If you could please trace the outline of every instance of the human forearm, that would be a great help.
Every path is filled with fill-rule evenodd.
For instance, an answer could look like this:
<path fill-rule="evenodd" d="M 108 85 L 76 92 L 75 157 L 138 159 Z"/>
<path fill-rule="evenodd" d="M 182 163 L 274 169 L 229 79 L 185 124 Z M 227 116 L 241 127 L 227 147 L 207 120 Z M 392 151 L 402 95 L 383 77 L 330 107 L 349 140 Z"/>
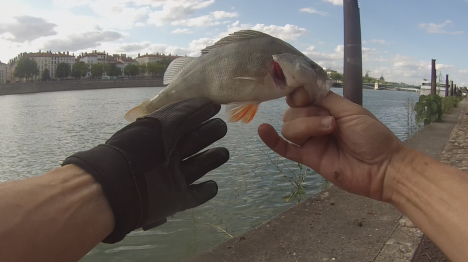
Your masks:
<path fill-rule="evenodd" d="M 55 169 L 41 176 L 0 184 L 0 261 L 77 261 L 109 234 L 113 231 L 114 221 L 112 212 L 99 184 L 95 182 L 94 178 L 79 168 L 73 165 L 69 165 L 64 167 Z"/>
<path fill-rule="evenodd" d="M 441 248 L 444 253 L 453 261 L 466 261 L 468 257 L 468 227 L 466 223 L 468 219 L 468 202 L 464 197 L 468 191 L 468 175 L 460 170 L 441 163 L 423 154 L 406 147 L 403 152 L 395 162 L 399 163 L 391 166 L 389 171 L 391 179 L 392 191 L 390 202 L 413 221 L 415 225 L 419 228 Z"/>

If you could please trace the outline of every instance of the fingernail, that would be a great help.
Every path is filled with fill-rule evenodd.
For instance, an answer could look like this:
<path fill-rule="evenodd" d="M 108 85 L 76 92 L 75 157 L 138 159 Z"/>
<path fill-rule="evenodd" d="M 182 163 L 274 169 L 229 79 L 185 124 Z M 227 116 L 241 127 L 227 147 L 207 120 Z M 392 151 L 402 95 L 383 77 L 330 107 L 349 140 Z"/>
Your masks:
<path fill-rule="evenodd" d="M 326 117 L 322 119 L 322 126 L 325 128 L 330 128 L 332 122 L 332 118 L 330 117 Z"/>

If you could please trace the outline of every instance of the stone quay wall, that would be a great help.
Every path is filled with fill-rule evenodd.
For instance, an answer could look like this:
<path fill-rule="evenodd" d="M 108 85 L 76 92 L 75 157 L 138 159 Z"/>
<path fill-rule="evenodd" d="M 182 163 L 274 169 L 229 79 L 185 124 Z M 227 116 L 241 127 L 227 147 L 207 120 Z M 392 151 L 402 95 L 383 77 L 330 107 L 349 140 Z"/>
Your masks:
<path fill-rule="evenodd" d="M 25 94 L 31 93 L 65 91 L 78 90 L 108 89 L 109 88 L 119 88 L 142 87 L 159 87 L 163 86 L 163 78 L 151 78 L 149 79 L 135 79 L 113 80 L 75 80 L 55 81 L 43 82 L 21 83 L 0 84 L 0 95 Z"/>

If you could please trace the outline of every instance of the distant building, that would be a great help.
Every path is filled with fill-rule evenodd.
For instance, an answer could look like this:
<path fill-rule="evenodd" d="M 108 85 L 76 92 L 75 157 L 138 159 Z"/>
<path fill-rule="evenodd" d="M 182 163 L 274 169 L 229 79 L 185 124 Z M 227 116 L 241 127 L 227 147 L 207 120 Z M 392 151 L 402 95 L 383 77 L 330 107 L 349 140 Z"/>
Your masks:
<path fill-rule="evenodd" d="M 43 71 L 48 68 L 51 79 L 56 79 L 55 75 L 57 66 L 60 63 L 66 63 L 70 65 L 71 69 L 76 60 L 74 54 L 70 55 L 69 52 L 59 52 L 53 53 L 50 51 L 42 52 L 41 50 L 36 53 L 24 53 L 20 54 L 16 57 L 10 60 L 7 69 L 7 80 L 14 82 L 19 80 L 14 77 L 14 73 L 16 65 L 20 58 L 25 56 L 36 61 L 39 71 L 38 75 L 32 79 L 41 79 Z"/>
<path fill-rule="evenodd" d="M 6 77 L 7 69 L 7 65 L 3 63 L 0 60 L 0 84 L 2 84 L 6 83 Z"/>
<path fill-rule="evenodd" d="M 39 75 L 36 77 L 40 79 L 44 70 L 47 69 L 49 70 L 51 79 L 55 79 L 56 73 L 57 64 L 61 63 L 65 63 L 69 64 L 71 70 L 76 60 L 74 54 L 70 55 L 69 52 L 60 52 L 52 53 L 51 51 L 47 52 L 43 52 L 39 51 L 38 53 L 31 53 L 27 55 L 38 63 Z"/>
<path fill-rule="evenodd" d="M 167 59 L 173 60 L 180 57 L 181 56 L 177 56 L 154 54 L 146 54 L 142 55 L 138 54 L 138 56 L 135 60 L 139 63 L 137 64 L 144 64 L 153 63 Z"/>
<path fill-rule="evenodd" d="M 84 62 L 87 64 L 97 64 L 99 63 L 106 64 L 107 56 L 107 55 L 104 50 L 104 52 L 97 52 L 97 50 L 93 50 L 91 53 L 87 53 L 87 52 L 81 54 L 78 58 L 79 61 Z"/>
<path fill-rule="evenodd" d="M 327 74 L 329 76 L 331 75 L 329 74 L 336 73 L 338 72 L 329 68 L 325 68 L 324 70 Z"/>

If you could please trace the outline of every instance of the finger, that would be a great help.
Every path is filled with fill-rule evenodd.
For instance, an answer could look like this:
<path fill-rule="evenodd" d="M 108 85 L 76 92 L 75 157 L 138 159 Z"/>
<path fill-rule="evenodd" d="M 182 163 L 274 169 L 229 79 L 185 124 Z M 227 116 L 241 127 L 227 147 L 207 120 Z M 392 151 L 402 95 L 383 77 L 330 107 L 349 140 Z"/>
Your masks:
<path fill-rule="evenodd" d="M 229 151 L 225 148 L 214 148 L 196 155 L 182 162 L 181 167 L 182 173 L 184 174 L 187 185 L 191 184 L 202 177 L 207 173 L 217 168 L 225 163 L 229 160 Z"/>
<path fill-rule="evenodd" d="M 218 186 L 216 182 L 211 180 L 198 184 L 191 185 L 188 187 L 187 198 L 185 202 L 184 202 L 180 211 L 182 211 L 202 205 L 216 196 L 218 191 Z"/>
<path fill-rule="evenodd" d="M 329 111 L 323 108 L 315 106 L 307 106 L 309 107 L 291 108 L 287 109 L 283 116 L 283 122 L 291 121 L 300 118 L 316 116 L 329 116 L 331 115 Z"/>
<path fill-rule="evenodd" d="M 299 118 L 291 121 L 286 122 L 283 126 L 282 131 L 283 136 L 288 140 L 298 145 L 302 145 L 306 142 L 312 137 L 322 136 L 332 133 L 336 125 L 333 117 L 329 116 L 325 117 L 312 117 Z"/>
<path fill-rule="evenodd" d="M 293 108 L 296 107 L 303 107 L 309 105 L 309 94 L 305 89 L 304 87 L 298 87 L 300 88 L 296 88 L 296 90 L 291 93 L 286 97 L 286 101 L 289 106 Z"/>
<path fill-rule="evenodd" d="M 297 162 L 301 162 L 301 154 L 302 156 L 301 148 L 288 142 L 281 138 L 271 125 L 267 124 L 261 124 L 258 129 L 258 133 L 263 142 L 271 149 L 280 155 L 284 157 Z"/>
<path fill-rule="evenodd" d="M 328 110 L 335 119 L 339 119 L 347 116 L 354 115 L 367 115 L 372 117 L 375 119 L 377 118 L 365 108 L 346 99 L 336 94 L 329 90 L 328 94 L 317 103 L 317 106 L 322 107 Z"/>
<path fill-rule="evenodd" d="M 177 133 L 174 135 L 181 134 L 185 134 L 186 132 L 195 128 L 199 125 L 217 114 L 222 106 L 213 104 L 210 100 L 203 98 L 193 98 L 172 103 L 161 108 L 146 117 L 146 118 L 150 117 L 160 119 L 164 124 L 164 126 L 174 128 L 170 131 Z"/>
<path fill-rule="evenodd" d="M 225 122 L 220 119 L 213 119 L 204 123 L 198 127 L 194 130 L 184 135 L 178 143 L 178 147 L 181 159 L 184 159 L 202 150 L 225 136 L 227 132 L 227 126 Z"/>

